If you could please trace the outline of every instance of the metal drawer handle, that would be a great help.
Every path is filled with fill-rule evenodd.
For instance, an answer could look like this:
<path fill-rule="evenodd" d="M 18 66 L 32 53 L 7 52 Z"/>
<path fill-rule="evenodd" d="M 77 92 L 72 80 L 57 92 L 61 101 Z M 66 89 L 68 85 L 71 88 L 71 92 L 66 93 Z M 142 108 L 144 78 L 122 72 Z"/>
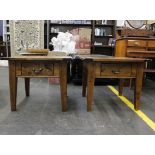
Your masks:
<path fill-rule="evenodd" d="M 33 67 L 32 71 L 37 74 L 41 72 L 43 69 L 43 68 L 36 69 L 34 68 Z"/>
<path fill-rule="evenodd" d="M 120 72 L 121 71 L 112 70 L 112 73 L 115 74 L 119 74 Z"/>

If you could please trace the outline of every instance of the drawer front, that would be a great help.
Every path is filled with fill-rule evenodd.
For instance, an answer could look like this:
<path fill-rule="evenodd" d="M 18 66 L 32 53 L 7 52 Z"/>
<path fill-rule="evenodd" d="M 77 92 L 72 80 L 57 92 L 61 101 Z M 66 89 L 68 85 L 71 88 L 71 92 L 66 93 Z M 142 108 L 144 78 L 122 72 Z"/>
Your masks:
<path fill-rule="evenodd" d="M 42 62 L 23 62 L 21 66 L 22 68 L 22 76 L 53 76 L 54 70 L 54 65 L 50 63 Z"/>
<path fill-rule="evenodd" d="M 127 47 L 127 52 L 133 52 L 136 51 L 134 52 L 146 51 L 146 48 L 144 47 Z"/>
<path fill-rule="evenodd" d="M 101 64 L 101 76 L 108 77 L 117 77 L 115 78 L 120 77 L 130 77 L 132 73 L 132 65 L 130 64 Z"/>
<path fill-rule="evenodd" d="M 155 48 L 155 40 L 153 41 L 148 41 L 148 47 L 153 48 Z"/>
<path fill-rule="evenodd" d="M 146 47 L 147 44 L 146 41 L 142 40 L 128 40 L 128 42 L 127 46 L 136 47 Z"/>

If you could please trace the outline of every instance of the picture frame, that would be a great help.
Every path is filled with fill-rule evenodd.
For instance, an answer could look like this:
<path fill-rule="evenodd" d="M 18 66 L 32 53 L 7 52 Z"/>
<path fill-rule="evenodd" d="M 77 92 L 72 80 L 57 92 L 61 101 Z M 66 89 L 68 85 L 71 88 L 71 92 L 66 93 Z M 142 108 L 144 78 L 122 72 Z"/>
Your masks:
<path fill-rule="evenodd" d="M 18 55 L 28 48 L 38 48 L 43 49 L 44 47 L 44 21 L 42 20 L 10 20 L 10 35 L 11 51 L 11 55 Z"/>

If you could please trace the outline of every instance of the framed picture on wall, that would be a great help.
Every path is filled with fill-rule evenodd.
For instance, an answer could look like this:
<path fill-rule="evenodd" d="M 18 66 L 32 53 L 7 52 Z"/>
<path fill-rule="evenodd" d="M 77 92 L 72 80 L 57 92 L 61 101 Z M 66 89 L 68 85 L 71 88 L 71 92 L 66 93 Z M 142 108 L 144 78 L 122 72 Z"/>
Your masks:
<path fill-rule="evenodd" d="M 24 51 L 29 48 L 44 48 L 44 21 L 42 20 L 11 20 L 10 23 L 10 32 L 11 50 L 11 55 L 18 55 Z"/>

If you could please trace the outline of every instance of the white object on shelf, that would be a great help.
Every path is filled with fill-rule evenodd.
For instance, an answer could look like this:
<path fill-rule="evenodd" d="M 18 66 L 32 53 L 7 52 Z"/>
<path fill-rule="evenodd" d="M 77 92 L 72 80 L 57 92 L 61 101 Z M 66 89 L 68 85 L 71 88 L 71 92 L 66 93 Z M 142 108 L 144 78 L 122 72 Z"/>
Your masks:
<path fill-rule="evenodd" d="M 101 46 L 102 46 L 102 43 L 98 42 L 96 42 L 95 40 L 94 45 Z"/>
<path fill-rule="evenodd" d="M 99 28 L 95 28 L 95 36 L 100 36 L 100 29 Z"/>
<path fill-rule="evenodd" d="M 107 24 L 107 20 L 102 20 L 102 24 L 105 25 Z"/>
<path fill-rule="evenodd" d="M 65 52 L 67 54 L 71 54 L 76 53 L 75 51 L 75 47 L 76 43 L 72 34 L 68 32 L 64 33 L 65 32 L 59 32 L 57 37 L 53 37 L 51 40 L 52 44 L 54 47 L 54 51 L 59 52 Z"/>

